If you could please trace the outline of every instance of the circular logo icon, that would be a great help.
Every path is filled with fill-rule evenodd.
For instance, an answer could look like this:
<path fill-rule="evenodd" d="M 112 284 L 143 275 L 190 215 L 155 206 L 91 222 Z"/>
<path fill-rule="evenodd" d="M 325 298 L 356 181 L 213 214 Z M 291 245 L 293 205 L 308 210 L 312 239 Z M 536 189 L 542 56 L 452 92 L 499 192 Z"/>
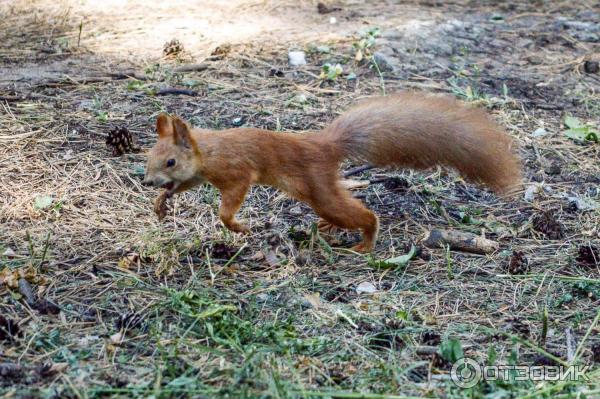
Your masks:
<path fill-rule="evenodd" d="M 474 359 L 468 358 L 461 358 L 453 364 L 451 371 L 451 381 L 457 386 L 461 388 L 470 388 L 476 385 L 482 378 L 482 370 L 479 364 Z"/>

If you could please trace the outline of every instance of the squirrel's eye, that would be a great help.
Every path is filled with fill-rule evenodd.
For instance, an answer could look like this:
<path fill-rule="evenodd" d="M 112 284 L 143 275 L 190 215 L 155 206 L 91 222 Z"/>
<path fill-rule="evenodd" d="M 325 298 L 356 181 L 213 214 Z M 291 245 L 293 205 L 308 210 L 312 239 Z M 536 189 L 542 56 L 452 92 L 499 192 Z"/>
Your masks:
<path fill-rule="evenodd" d="M 167 167 L 172 167 L 176 164 L 176 160 L 174 159 L 169 159 L 166 164 Z"/>

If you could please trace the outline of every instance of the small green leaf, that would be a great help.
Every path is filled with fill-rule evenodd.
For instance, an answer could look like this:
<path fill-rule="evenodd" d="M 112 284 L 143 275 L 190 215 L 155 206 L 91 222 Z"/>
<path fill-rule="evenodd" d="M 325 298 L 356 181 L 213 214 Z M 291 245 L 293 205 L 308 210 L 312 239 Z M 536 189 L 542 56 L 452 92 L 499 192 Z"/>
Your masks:
<path fill-rule="evenodd" d="M 157 94 L 158 90 L 157 88 L 149 86 L 146 86 L 144 89 L 145 94 L 150 96 L 154 96 Z"/>
<path fill-rule="evenodd" d="M 587 137 L 589 132 L 587 128 L 583 127 L 579 127 L 577 128 L 572 128 L 564 132 L 565 136 L 566 136 L 572 139 L 584 141 Z"/>
<path fill-rule="evenodd" d="M 494 365 L 497 358 L 497 352 L 494 347 L 495 346 L 490 346 L 488 350 L 487 362 L 485 363 L 488 365 Z"/>
<path fill-rule="evenodd" d="M 409 313 L 405 310 L 398 310 L 395 315 L 397 319 L 406 321 L 407 319 L 408 321 Z"/>
<path fill-rule="evenodd" d="M 99 122 L 104 123 L 108 120 L 108 112 L 104 111 L 98 111 L 96 117 L 96 118 Z"/>
<path fill-rule="evenodd" d="M 218 315 L 222 314 L 222 313 L 230 311 L 234 312 L 238 309 L 235 306 L 231 305 L 216 305 L 196 315 L 197 319 L 204 319 Z"/>
<path fill-rule="evenodd" d="M 373 259 L 369 260 L 369 266 L 376 267 L 382 269 L 394 268 L 403 267 L 407 266 L 410 261 L 416 253 L 416 248 L 413 244 L 408 254 L 403 255 L 387 259 L 388 260 L 379 260 Z"/>
<path fill-rule="evenodd" d="M 42 210 L 50 207 L 54 201 L 53 197 L 46 195 L 38 195 L 34 200 L 34 208 L 38 210 Z"/>
<path fill-rule="evenodd" d="M 396 257 L 390 258 L 385 261 L 387 263 L 396 266 L 406 266 L 409 262 L 414 256 L 416 252 L 416 248 L 413 244 L 408 254 L 403 255 Z"/>
<path fill-rule="evenodd" d="M 336 64 L 335 67 L 329 69 L 328 76 L 327 74 L 328 79 L 333 80 L 334 80 L 343 73 L 343 70 L 340 64 Z"/>
<path fill-rule="evenodd" d="M 595 130 L 590 129 L 589 128 L 588 133 L 586 136 L 586 140 L 593 141 L 596 143 L 600 143 L 599 138 L 600 133 L 599 132 Z"/>
<path fill-rule="evenodd" d="M 569 129 L 564 132 L 566 136 L 572 139 L 582 141 L 591 141 L 597 143 L 599 142 L 599 138 L 600 132 L 592 126 L 588 124 L 583 124 L 580 120 L 576 118 L 571 116 L 566 116 L 564 122 L 564 123 Z"/>
<path fill-rule="evenodd" d="M 461 219 L 461 223 L 466 224 L 471 224 L 473 220 L 471 216 L 471 215 L 465 212 L 459 212 L 459 215 Z"/>
<path fill-rule="evenodd" d="M 461 344 L 459 340 L 454 338 L 450 339 L 442 342 L 440 346 L 440 354 L 447 362 L 453 363 L 464 357 L 464 353 Z"/>
<path fill-rule="evenodd" d="M 320 77 L 321 79 L 334 80 L 338 78 L 343 73 L 343 69 L 341 65 L 339 64 L 334 65 L 327 63 L 322 66 L 322 71 Z"/>
<path fill-rule="evenodd" d="M 138 90 L 143 87 L 144 83 L 138 80 L 132 80 L 128 82 L 127 86 L 127 90 L 131 91 Z"/>
<path fill-rule="evenodd" d="M 571 129 L 584 127 L 583 126 L 583 124 L 578 120 L 580 119 L 570 116 L 566 116 L 564 122 L 565 126 L 566 126 Z"/>

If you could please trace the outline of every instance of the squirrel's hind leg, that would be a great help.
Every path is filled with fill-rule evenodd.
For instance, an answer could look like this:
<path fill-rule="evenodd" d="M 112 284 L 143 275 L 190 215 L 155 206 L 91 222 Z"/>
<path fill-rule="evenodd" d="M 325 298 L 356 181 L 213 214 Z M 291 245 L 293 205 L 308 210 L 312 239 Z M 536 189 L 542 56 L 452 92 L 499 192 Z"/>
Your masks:
<path fill-rule="evenodd" d="M 318 198 L 313 198 L 310 204 L 318 215 L 324 220 L 319 223 L 321 228 L 328 228 L 335 226 L 345 229 L 354 230 L 360 230 L 363 235 L 363 240 L 351 249 L 358 252 L 370 252 L 373 248 L 377 237 L 378 229 L 378 220 L 375 214 L 364 206 L 361 201 L 352 197 L 349 191 L 337 186 L 323 192 L 318 193 Z"/>
<path fill-rule="evenodd" d="M 317 227 L 320 232 L 327 235 L 333 235 L 337 233 L 339 229 L 339 227 L 322 218 L 321 217 L 317 223 Z"/>

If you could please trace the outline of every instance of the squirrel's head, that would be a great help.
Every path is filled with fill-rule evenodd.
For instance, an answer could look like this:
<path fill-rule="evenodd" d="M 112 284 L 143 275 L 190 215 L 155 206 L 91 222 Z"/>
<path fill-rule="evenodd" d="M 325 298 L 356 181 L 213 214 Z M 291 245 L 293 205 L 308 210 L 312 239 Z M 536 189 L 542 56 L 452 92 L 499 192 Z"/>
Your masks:
<path fill-rule="evenodd" d="M 158 141 L 149 152 L 143 184 L 164 188 L 171 194 L 188 189 L 203 182 L 198 167 L 201 155 L 197 145 L 191 134 L 191 129 L 185 121 L 175 116 L 171 117 L 163 113 L 158 116 L 157 121 Z"/>

